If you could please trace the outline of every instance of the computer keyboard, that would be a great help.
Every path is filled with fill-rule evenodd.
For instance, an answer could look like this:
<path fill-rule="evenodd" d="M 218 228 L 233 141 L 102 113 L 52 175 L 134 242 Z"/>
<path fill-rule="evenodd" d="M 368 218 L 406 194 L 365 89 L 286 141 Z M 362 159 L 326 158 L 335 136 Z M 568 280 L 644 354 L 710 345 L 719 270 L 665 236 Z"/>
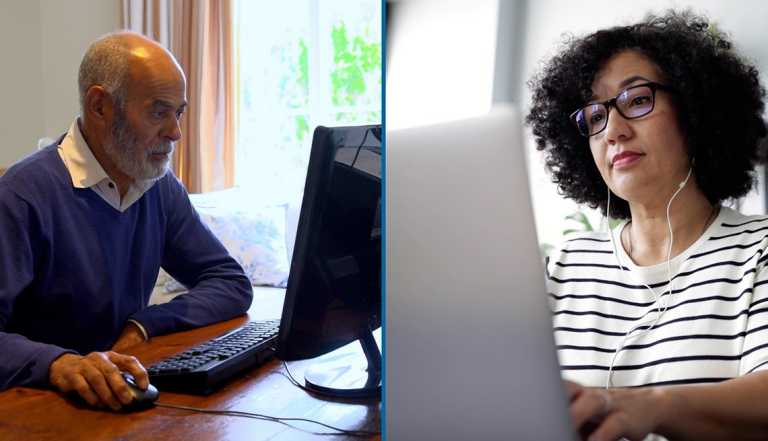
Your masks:
<path fill-rule="evenodd" d="M 158 389 L 196 394 L 209 394 L 223 383 L 245 370 L 261 364 L 273 355 L 279 327 L 280 320 L 267 320 L 250 322 L 221 336 L 189 349 L 181 353 L 162 360 L 148 368 L 150 382 Z"/>

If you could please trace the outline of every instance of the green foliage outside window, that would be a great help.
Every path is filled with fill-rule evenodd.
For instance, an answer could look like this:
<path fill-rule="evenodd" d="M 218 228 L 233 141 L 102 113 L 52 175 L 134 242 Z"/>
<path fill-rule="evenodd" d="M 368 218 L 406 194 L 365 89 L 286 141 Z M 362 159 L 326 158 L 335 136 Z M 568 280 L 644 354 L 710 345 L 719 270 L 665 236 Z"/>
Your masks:
<path fill-rule="evenodd" d="M 334 106 L 353 106 L 362 104 L 359 99 L 364 97 L 369 89 L 374 87 L 381 89 L 381 44 L 377 41 L 372 41 L 364 36 L 359 35 L 353 36 L 348 35 L 347 28 L 343 21 L 332 27 L 331 35 L 333 46 L 333 57 L 334 67 L 330 74 L 332 91 L 331 96 L 331 101 Z M 348 121 L 361 118 L 356 112 L 341 111 L 336 113 L 335 117 L 337 121 Z M 380 120 L 380 112 L 367 112 L 366 120 Z M 367 84 L 373 74 L 376 78 L 376 84 Z"/>
<path fill-rule="evenodd" d="M 365 107 L 365 101 L 372 90 L 381 89 L 381 43 L 373 40 L 366 35 L 350 35 L 346 25 L 342 21 L 332 27 L 330 34 L 333 50 L 333 62 L 329 80 L 331 91 L 330 97 L 332 106 L 345 108 L 334 113 L 335 120 L 340 122 L 381 121 L 380 111 L 360 110 L 346 110 L 352 107 Z M 299 38 L 297 45 L 297 50 L 292 56 L 284 53 L 283 58 L 287 69 L 282 79 L 280 95 L 288 108 L 300 110 L 306 109 L 309 103 L 310 73 L 310 57 L 308 45 L 304 38 Z M 303 141 L 309 134 L 310 130 L 309 115 L 302 113 L 294 117 L 294 134 L 297 141 Z"/>
<path fill-rule="evenodd" d="M 332 34 L 335 69 L 331 72 L 332 94 L 332 103 L 337 106 L 344 104 L 349 105 L 356 105 L 356 98 L 364 94 L 366 90 L 365 74 L 381 69 L 381 45 L 377 42 L 367 42 L 362 36 L 355 36 L 350 43 L 345 24 L 343 22 L 333 27 Z"/>

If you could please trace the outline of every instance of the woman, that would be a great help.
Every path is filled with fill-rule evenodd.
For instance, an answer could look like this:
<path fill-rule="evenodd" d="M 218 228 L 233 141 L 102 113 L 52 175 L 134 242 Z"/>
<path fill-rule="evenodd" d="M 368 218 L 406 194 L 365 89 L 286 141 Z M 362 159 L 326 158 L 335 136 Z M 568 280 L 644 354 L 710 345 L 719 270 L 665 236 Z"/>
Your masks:
<path fill-rule="evenodd" d="M 604 30 L 572 41 L 531 82 L 534 102 L 527 118 L 554 181 L 565 196 L 624 221 L 609 233 L 583 234 L 566 242 L 560 253 L 549 260 L 548 271 L 558 352 L 571 402 L 571 415 L 576 429 L 591 440 L 642 439 L 653 433 L 672 439 L 768 439 L 768 284 L 765 250 L 768 246 L 768 217 L 746 217 L 720 204 L 746 194 L 753 184 L 753 167 L 759 159 L 759 141 L 767 132 L 762 117 L 764 92 L 758 80 L 758 72 L 735 55 L 728 40 L 702 18 L 688 13 L 670 12 L 635 25 Z"/>

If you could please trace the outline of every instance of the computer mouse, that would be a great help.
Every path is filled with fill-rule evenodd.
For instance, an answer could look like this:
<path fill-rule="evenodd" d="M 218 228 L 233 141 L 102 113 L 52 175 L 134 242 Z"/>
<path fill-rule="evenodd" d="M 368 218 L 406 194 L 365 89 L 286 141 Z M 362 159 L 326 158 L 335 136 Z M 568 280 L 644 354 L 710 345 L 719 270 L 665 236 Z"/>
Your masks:
<path fill-rule="evenodd" d="M 145 409 L 154 406 L 154 402 L 158 399 L 159 395 L 157 388 L 150 384 L 146 390 L 140 389 L 136 382 L 134 377 L 130 373 L 123 372 L 121 374 L 128 386 L 128 387 L 133 397 L 132 403 L 125 405 L 123 405 L 121 409 L 128 412 Z"/>

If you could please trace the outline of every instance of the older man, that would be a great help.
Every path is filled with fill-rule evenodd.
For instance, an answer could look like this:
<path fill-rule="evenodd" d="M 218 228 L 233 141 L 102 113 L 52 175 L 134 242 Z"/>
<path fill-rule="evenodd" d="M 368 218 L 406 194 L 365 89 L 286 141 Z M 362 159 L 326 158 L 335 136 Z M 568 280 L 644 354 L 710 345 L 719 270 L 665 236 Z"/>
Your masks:
<path fill-rule="evenodd" d="M 81 114 L 61 140 L 13 165 L 0 180 L 0 385 L 0 390 L 17 385 L 51 385 L 64 392 L 76 392 L 92 405 L 117 409 L 130 402 L 130 395 L 119 371 L 131 372 L 144 389 L 148 383 L 146 371 L 135 358 L 118 353 L 153 336 L 204 325 L 236 316 L 247 310 L 252 295 L 248 278 L 219 242 L 201 222 L 180 182 L 167 170 L 174 144 L 181 137 L 179 121 L 187 105 L 185 75 L 171 54 L 152 41 L 133 33 L 114 33 L 93 42 L 82 60 L 79 75 Z M 167 304 L 146 306 L 160 266 L 191 289 Z"/>

